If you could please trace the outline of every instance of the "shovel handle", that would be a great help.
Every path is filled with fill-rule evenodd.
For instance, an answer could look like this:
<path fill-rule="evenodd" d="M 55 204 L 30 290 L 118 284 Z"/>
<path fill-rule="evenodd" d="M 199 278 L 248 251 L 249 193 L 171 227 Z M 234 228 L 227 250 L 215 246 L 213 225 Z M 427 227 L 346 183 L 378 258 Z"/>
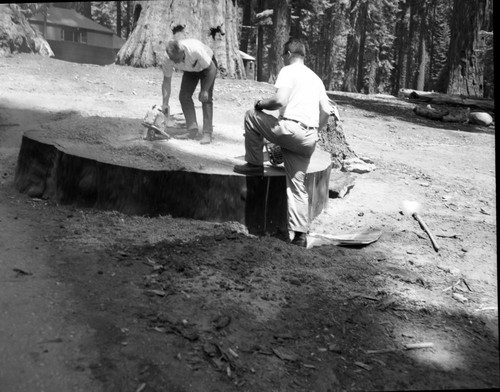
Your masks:
<path fill-rule="evenodd" d="M 416 220 L 417 220 L 424 230 L 429 236 L 431 240 L 433 246 L 436 252 L 437 250 L 438 252 L 439 248 L 436 239 L 423 220 L 417 213 L 414 213 L 413 215 Z"/>

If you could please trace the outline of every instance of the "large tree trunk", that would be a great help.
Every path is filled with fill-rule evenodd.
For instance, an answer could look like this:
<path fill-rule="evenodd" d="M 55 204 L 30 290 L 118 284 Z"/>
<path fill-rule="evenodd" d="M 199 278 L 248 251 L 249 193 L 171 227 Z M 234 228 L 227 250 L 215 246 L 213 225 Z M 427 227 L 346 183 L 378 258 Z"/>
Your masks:
<path fill-rule="evenodd" d="M 416 90 L 425 90 L 427 58 L 426 41 L 426 32 L 428 28 L 426 20 L 427 20 L 427 10 L 425 6 L 422 6 L 420 10 L 420 24 L 421 22 L 420 30 L 418 60 L 418 71 L 416 83 Z"/>
<path fill-rule="evenodd" d="M 408 26 L 407 18 L 408 6 L 407 2 L 399 2 L 399 18 L 396 24 L 396 37 L 394 50 L 395 54 L 394 55 L 397 60 L 397 65 L 394 70 L 393 94 L 397 94 L 400 89 L 405 87 L 406 83 L 406 73 L 403 71 L 406 69 L 407 57 L 407 51 L 405 50 L 408 40 L 407 38 Z"/>
<path fill-rule="evenodd" d="M 409 18 L 409 24 L 408 39 L 406 47 L 406 67 L 405 71 L 406 77 L 406 81 L 405 88 L 414 88 L 414 80 L 413 76 L 414 74 L 413 69 L 413 65 L 414 49 L 413 51 L 414 43 L 414 39 L 416 27 L 416 9 L 417 5 L 415 0 L 409 0 L 409 9 L 410 13 Z"/>
<path fill-rule="evenodd" d="M 363 89 L 364 81 L 365 43 L 366 45 L 367 27 L 368 8 L 368 4 L 369 3 L 365 2 L 361 5 L 361 9 L 359 14 L 358 23 L 360 31 L 359 52 L 357 70 L 357 81 L 356 85 L 357 87 L 357 91 L 361 92 Z"/>
<path fill-rule="evenodd" d="M 200 0 L 188 2 L 182 0 L 162 1 L 148 1 L 136 2 L 134 15 L 135 27 L 128 39 L 118 53 L 117 58 L 117 63 L 137 67 L 147 67 L 159 65 L 165 57 L 165 46 L 169 40 L 179 38 L 196 38 L 213 49 L 218 65 L 219 70 L 225 77 L 240 78 L 244 77 L 243 63 L 239 54 L 238 33 L 238 20 L 236 3 L 232 0 Z"/>
<path fill-rule="evenodd" d="M 122 36 L 121 32 L 122 28 L 122 18 L 121 1 L 116 1 L 116 34 L 120 37 Z"/>
<path fill-rule="evenodd" d="M 240 42 L 240 50 L 248 54 L 248 45 L 250 38 L 252 35 L 252 28 L 251 30 L 252 22 L 252 10 L 253 0 L 244 1 L 243 8 L 242 22 L 242 26 Z"/>
<path fill-rule="evenodd" d="M 21 9 L 15 4 L 0 4 L 0 57 L 14 53 L 34 53 L 49 57 L 55 56 L 46 40 L 36 32 L 28 22 L 23 14 Z"/>
<path fill-rule="evenodd" d="M 326 16 L 331 22 L 331 29 L 327 43 L 330 47 L 328 62 L 325 64 L 326 68 L 323 75 L 323 79 L 327 90 L 337 89 L 341 86 L 338 85 L 339 81 L 335 77 L 338 59 L 340 57 L 343 50 L 339 44 L 339 40 L 343 39 L 342 33 L 345 29 L 346 10 L 343 5 L 335 4 L 326 11 Z"/>
<path fill-rule="evenodd" d="M 451 25 L 451 38 L 448 59 L 449 72 L 448 75 L 448 86 L 447 93 L 465 95 L 479 97 L 483 97 L 483 70 L 478 61 L 477 50 L 480 29 L 484 20 L 489 0 L 471 0 L 465 1 L 459 0 L 455 0 Z"/>
<path fill-rule="evenodd" d="M 349 19 L 350 23 L 349 32 L 347 40 L 347 50 L 345 64 L 345 76 L 342 88 L 343 91 L 350 92 L 357 92 L 356 84 L 357 76 L 357 71 L 359 52 L 360 33 L 359 28 L 358 20 L 360 0 L 352 0 L 349 12 Z"/>
<path fill-rule="evenodd" d="M 128 38 L 129 37 L 131 32 L 132 16 L 132 2 L 131 0 L 127 0 L 126 3 L 126 22 L 125 20 L 126 37 L 124 38 Z"/>
<path fill-rule="evenodd" d="M 377 78 L 377 72 L 379 68 L 379 52 L 378 48 L 376 48 L 371 50 L 368 54 L 369 58 L 368 67 L 367 84 L 365 85 L 366 89 L 366 93 L 371 94 L 378 93 Z"/>
<path fill-rule="evenodd" d="M 269 82 L 274 83 L 280 70 L 284 65 L 282 54 L 284 45 L 289 39 L 290 28 L 291 22 L 289 0 L 276 0 L 273 15 L 273 27 L 271 53 L 271 66 Z"/>

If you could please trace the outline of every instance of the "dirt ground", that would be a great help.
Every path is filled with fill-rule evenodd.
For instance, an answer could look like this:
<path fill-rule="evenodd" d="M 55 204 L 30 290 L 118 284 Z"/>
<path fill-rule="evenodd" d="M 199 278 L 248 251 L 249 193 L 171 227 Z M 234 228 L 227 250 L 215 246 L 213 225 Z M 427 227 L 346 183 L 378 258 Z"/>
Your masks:
<path fill-rule="evenodd" d="M 377 170 L 355 175 L 355 185 L 343 198 L 330 199 L 328 206 L 313 222 L 311 232 L 328 234 L 351 233 L 366 229 L 382 229 L 383 235 L 376 243 L 363 247 L 320 246 L 309 249 L 296 248 L 277 238 L 248 236 L 241 224 L 196 221 L 165 216 L 150 218 L 60 204 L 18 193 L 13 183 L 23 131 L 45 129 L 78 116 L 89 128 L 108 123 L 115 134 L 144 131 L 140 123 L 148 108 L 160 102 L 161 72 L 156 69 L 135 69 L 128 67 L 82 65 L 27 55 L 0 58 L 0 388 L 1 392 L 28 391 L 204 391 L 311 391 L 499 388 L 495 146 L 494 128 L 434 121 L 415 116 L 412 104 L 404 100 L 339 93 L 335 95 L 348 143 L 358 155 L 372 159 Z M 255 100 L 273 90 L 268 84 L 250 81 L 217 79 L 215 90 L 215 141 L 208 147 L 192 141 L 175 141 L 193 149 L 217 149 L 230 131 L 243 152 L 242 117 Z M 441 245 L 438 253 L 416 220 L 401 213 L 403 199 L 421 203 L 421 215 Z M 177 97 L 180 77 L 173 77 L 173 112 L 181 111 Z M 407 344 L 432 343 L 431 347 L 410 349 Z M 149 148 L 136 151 L 155 160 Z"/>

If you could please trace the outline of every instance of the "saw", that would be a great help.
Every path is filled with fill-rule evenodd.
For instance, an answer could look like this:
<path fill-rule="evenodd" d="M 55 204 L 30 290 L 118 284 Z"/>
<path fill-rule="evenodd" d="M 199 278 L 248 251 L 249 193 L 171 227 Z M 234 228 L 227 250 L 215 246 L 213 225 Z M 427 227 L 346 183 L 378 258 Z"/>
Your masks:
<path fill-rule="evenodd" d="M 146 114 L 141 124 L 147 128 L 147 130 L 144 139 L 149 141 L 158 140 L 166 140 L 170 139 L 170 135 L 164 131 L 168 116 L 168 112 L 166 117 L 160 107 L 155 104 Z"/>

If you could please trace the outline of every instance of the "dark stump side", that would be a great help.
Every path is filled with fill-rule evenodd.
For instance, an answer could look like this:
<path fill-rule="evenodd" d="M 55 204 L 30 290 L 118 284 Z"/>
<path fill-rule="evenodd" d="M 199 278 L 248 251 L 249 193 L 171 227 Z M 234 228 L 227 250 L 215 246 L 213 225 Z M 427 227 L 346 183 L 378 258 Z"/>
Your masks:
<path fill-rule="evenodd" d="M 80 155 L 44 138 L 37 137 L 37 132 L 26 132 L 23 137 L 16 170 L 15 183 L 18 190 L 32 197 L 52 199 L 63 204 L 74 204 L 79 206 L 118 211 L 128 214 L 152 216 L 165 215 L 217 222 L 236 221 L 245 225 L 251 234 L 287 232 L 287 220 L 286 179 L 282 168 L 267 167 L 264 176 L 244 176 L 233 173 L 230 169 L 221 174 L 220 170 L 214 173 L 183 170 L 172 170 L 150 169 L 111 163 Z M 327 204 L 329 195 L 330 155 L 319 150 L 305 179 L 310 196 L 309 203 L 310 218 L 314 219 Z"/>

